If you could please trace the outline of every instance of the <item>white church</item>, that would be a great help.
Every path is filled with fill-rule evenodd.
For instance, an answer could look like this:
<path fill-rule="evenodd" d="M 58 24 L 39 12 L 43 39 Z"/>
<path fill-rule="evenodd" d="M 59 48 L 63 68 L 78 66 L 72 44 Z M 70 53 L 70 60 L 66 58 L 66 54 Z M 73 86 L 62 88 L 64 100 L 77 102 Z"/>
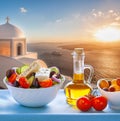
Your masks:
<path fill-rule="evenodd" d="M 15 59 L 24 57 L 37 59 L 37 53 L 29 52 L 27 52 L 26 38 L 23 31 L 21 29 L 14 25 L 10 23 L 10 21 L 9 17 L 6 18 L 6 22 L 5 24 L 1 24 L 0 27 L 0 55 L 6 56 L 9 57 L 15 58 Z"/>
<path fill-rule="evenodd" d="M 0 89 L 2 88 L 6 88 L 6 87 L 3 82 L 4 81 L 2 81 L 6 74 L 6 71 L 11 68 L 14 67 L 19 67 L 23 65 L 24 64 L 29 64 L 33 62 L 34 60 L 38 60 L 37 53 L 33 52 L 27 52 L 27 49 L 26 38 L 23 31 L 21 29 L 14 25 L 10 23 L 10 20 L 8 16 L 6 19 L 6 23 L 4 24 L 0 24 Z M 39 60 L 42 66 L 47 66 L 46 64 L 43 60 Z"/>

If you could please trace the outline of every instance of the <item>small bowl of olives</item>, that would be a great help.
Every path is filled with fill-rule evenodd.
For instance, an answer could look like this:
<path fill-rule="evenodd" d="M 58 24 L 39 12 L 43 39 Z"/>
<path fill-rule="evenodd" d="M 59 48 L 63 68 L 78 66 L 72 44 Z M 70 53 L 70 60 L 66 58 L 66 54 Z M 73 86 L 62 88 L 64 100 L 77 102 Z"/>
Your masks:
<path fill-rule="evenodd" d="M 120 110 L 120 78 L 113 79 L 103 78 L 104 79 L 99 79 L 97 83 L 97 86 L 99 91 L 101 95 L 105 96 L 108 100 L 109 107 L 112 109 L 119 110 Z"/>

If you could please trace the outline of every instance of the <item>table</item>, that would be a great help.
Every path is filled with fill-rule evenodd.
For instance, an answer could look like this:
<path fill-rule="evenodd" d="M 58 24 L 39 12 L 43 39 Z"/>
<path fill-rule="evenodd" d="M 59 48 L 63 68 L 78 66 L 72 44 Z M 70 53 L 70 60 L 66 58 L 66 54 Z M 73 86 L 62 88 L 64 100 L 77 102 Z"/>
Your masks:
<path fill-rule="evenodd" d="M 100 120 L 107 121 L 120 121 L 120 111 L 111 110 L 108 105 L 104 111 L 102 111 L 98 112 L 93 109 L 92 109 L 88 112 L 82 112 L 76 109 L 75 109 L 67 104 L 65 100 L 66 99 L 64 93 L 64 91 L 62 90 L 59 91 L 56 98 L 50 103 L 48 105 L 38 108 L 33 108 L 25 107 L 19 104 L 12 98 L 7 89 L 5 90 L 0 90 L 0 121 L 89 121 L 87 120 L 94 121 L 102 121 Z"/>

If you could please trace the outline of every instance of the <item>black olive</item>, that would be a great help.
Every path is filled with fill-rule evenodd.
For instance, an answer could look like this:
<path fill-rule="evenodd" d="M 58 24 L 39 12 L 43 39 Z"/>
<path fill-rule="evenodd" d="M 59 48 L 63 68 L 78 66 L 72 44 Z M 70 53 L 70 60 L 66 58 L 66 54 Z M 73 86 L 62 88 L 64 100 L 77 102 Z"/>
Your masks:
<path fill-rule="evenodd" d="M 51 71 L 49 76 L 50 78 L 55 74 L 57 73 L 55 71 Z"/>
<path fill-rule="evenodd" d="M 58 79 L 61 78 L 61 74 L 60 73 L 56 75 L 56 79 L 57 77 Z"/>
<path fill-rule="evenodd" d="M 6 76 L 8 79 L 14 72 L 15 74 L 15 70 L 13 69 L 9 69 L 8 71 L 7 69 Z"/>
<path fill-rule="evenodd" d="M 39 88 L 40 87 L 39 83 L 38 78 L 35 78 L 32 83 L 31 88 Z"/>
<path fill-rule="evenodd" d="M 21 86 L 20 85 L 18 81 L 14 81 L 13 86 L 17 87 Z"/>

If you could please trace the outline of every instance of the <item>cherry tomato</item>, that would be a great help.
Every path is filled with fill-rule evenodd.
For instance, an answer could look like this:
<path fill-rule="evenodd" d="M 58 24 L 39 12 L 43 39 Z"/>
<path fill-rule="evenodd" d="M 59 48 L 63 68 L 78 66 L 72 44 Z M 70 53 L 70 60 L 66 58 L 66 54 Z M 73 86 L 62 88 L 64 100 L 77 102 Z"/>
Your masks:
<path fill-rule="evenodd" d="M 19 80 L 19 83 L 21 87 L 25 88 L 29 88 L 30 86 L 30 85 L 25 77 L 21 77 Z"/>
<path fill-rule="evenodd" d="M 17 75 L 16 73 L 13 73 L 8 79 L 9 82 L 13 84 L 15 82 Z"/>
<path fill-rule="evenodd" d="M 53 85 L 52 79 L 50 77 L 49 79 L 42 81 L 39 82 L 39 84 L 40 86 L 45 88 L 49 87 Z"/>
<path fill-rule="evenodd" d="M 81 111 L 85 111 L 84 112 L 89 110 L 90 109 L 92 105 L 91 101 L 88 97 L 84 96 L 82 97 L 81 97 L 77 100 L 76 104 L 79 110 L 80 109 Z"/>
<path fill-rule="evenodd" d="M 104 108 L 105 110 L 105 108 L 107 105 L 107 99 L 103 96 L 98 96 L 92 99 L 92 105 L 94 109 L 98 111 L 102 111 Z"/>

